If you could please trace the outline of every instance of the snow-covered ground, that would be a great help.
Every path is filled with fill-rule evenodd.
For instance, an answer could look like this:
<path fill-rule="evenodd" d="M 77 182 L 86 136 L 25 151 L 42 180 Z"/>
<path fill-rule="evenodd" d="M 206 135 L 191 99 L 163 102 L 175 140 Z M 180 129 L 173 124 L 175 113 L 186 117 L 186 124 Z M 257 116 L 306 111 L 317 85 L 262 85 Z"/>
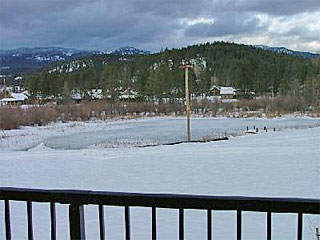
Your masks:
<path fill-rule="evenodd" d="M 134 139 L 146 139 L 161 143 L 183 138 L 184 120 L 177 118 L 156 118 L 108 123 L 88 123 L 54 124 L 46 127 L 30 128 L 3 132 L 7 137 L 1 139 L 0 177 L 0 186 L 39 188 L 50 189 L 81 189 L 126 192 L 155 193 L 179 193 L 209 195 L 232 195 L 278 197 L 297 197 L 320 198 L 320 127 L 313 127 L 319 124 L 319 119 L 300 118 L 266 119 L 193 119 L 192 123 L 193 137 L 204 137 L 217 134 L 243 133 L 247 126 L 277 128 L 276 132 L 270 131 L 258 134 L 233 137 L 226 141 L 159 146 L 146 148 L 124 147 L 112 148 L 104 147 L 114 144 L 114 138 L 125 142 L 128 136 L 135 134 Z M 235 212 L 227 212 L 213 211 L 213 239 L 235 239 Z M 206 211 L 187 210 L 185 214 L 185 239 L 206 239 Z M 158 209 L 158 228 L 159 239 L 178 239 L 178 210 Z M 243 218 L 243 239 L 265 239 L 266 213 L 251 213 L 245 212 Z M 151 239 L 150 208 L 133 208 L 131 213 L 132 221 L 132 239 Z M 273 214 L 273 239 L 296 239 L 296 216 L 292 214 Z M 111 239 L 124 239 L 124 216 L 123 208 L 113 207 L 106 207 L 107 236 Z M 34 226 L 36 239 L 49 239 L 49 206 L 45 204 L 34 204 Z M 12 202 L 12 217 L 13 239 L 26 239 L 26 203 Z M 98 239 L 98 215 L 96 206 L 85 206 L 87 239 Z M 58 239 L 68 239 L 67 206 L 59 205 L 57 210 Z M 304 215 L 304 239 L 315 239 L 315 226 L 320 226 L 320 216 Z M 0 239 L 4 239 L 3 205 L 0 201 Z M 84 138 L 94 138 L 96 134 L 100 136 L 108 135 L 98 145 L 96 140 L 90 141 Z M 65 147 L 67 141 L 77 143 L 76 147 Z M 30 151 L 16 149 L 25 149 L 30 137 Z M 149 131 L 160 136 L 155 141 Z M 52 149 L 52 141 L 59 147 Z"/>

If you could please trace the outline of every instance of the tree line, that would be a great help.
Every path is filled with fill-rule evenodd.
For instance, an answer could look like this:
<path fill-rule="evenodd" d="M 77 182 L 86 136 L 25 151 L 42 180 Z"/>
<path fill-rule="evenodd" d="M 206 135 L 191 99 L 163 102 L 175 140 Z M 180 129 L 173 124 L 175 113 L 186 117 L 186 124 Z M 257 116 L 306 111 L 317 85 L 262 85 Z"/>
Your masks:
<path fill-rule="evenodd" d="M 244 90 L 255 91 L 257 95 L 275 95 L 304 97 L 309 103 L 314 103 L 320 99 L 320 59 L 310 59 L 266 51 L 252 46 L 221 42 L 200 44 L 178 49 L 166 49 L 157 54 L 120 56 L 108 55 L 92 56 L 80 60 L 86 63 L 85 66 L 73 71 L 50 71 L 46 68 L 36 74 L 26 75 L 26 86 L 29 92 L 34 96 L 38 95 L 68 98 L 71 92 L 75 90 L 84 92 L 96 88 L 102 89 L 105 95 L 115 101 L 122 92 L 127 89 L 132 89 L 139 93 L 141 99 L 160 99 L 167 98 L 176 99 L 184 96 L 184 77 L 183 72 L 179 67 L 186 62 L 194 66 L 189 76 L 191 93 L 197 95 L 209 94 L 212 85 L 229 86 Z"/>

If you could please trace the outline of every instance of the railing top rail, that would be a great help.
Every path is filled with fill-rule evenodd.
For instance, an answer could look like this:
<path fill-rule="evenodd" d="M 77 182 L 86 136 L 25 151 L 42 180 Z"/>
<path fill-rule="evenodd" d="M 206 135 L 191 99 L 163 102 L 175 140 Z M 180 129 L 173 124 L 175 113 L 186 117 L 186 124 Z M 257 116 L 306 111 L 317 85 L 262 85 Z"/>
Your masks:
<path fill-rule="evenodd" d="M 0 200 L 32 201 L 35 202 L 55 202 L 65 204 L 97 204 L 119 206 L 133 206 L 148 207 L 171 208 L 202 209 L 207 209 L 211 208 L 217 210 L 240 210 L 245 211 L 268 212 L 305 213 L 316 214 L 320 214 L 320 199 L 294 198 L 245 197 L 241 196 L 217 196 L 197 195 L 175 194 L 160 194 L 138 193 L 110 192 L 78 190 L 55 190 L 33 189 L 20 188 L 0 187 Z"/>

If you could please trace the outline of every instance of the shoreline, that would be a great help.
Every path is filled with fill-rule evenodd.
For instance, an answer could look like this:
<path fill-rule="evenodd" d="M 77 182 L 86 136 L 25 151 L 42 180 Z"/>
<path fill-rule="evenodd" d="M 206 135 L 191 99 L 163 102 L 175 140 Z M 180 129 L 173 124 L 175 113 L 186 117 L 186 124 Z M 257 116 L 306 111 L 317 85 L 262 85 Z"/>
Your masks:
<path fill-rule="evenodd" d="M 4 130 L 0 131 L 0 151 L 27 151 L 39 145 L 49 139 L 55 138 L 59 139 L 70 136 L 87 136 L 91 137 L 111 131 L 115 135 L 113 139 L 88 144 L 85 148 L 110 148 L 127 146 L 132 147 L 155 146 L 175 143 L 184 141 L 182 134 L 173 139 L 158 141 L 160 140 L 150 138 L 150 134 L 146 137 L 139 137 L 139 133 L 144 127 L 139 125 L 147 124 L 153 128 L 145 131 L 150 131 L 155 127 L 157 128 L 160 123 L 167 124 L 163 131 L 175 130 L 174 126 L 172 130 L 170 125 L 175 123 L 183 129 L 185 118 L 172 116 L 168 117 L 146 117 L 130 119 L 124 118 L 102 121 L 104 120 L 85 121 L 57 122 L 42 126 L 28 126 L 12 130 Z M 271 126 L 279 125 L 275 131 L 282 131 L 288 129 L 300 129 L 320 126 L 320 118 L 313 118 L 304 116 L 286 115 L 288 116 L 273 118 L 240 118 L 218 117 L 205 117 L 193 116 L 191 119 L 191 130 L 194 126 L 203 129 L 212 119 L 218 128 L 212 132 L 202 133 L 191 140 L 201 142 L 211 141 L 215 139 L 241 136 L 246 134 L 246 127 L 253 128 L 252 124 L 256 124 L 262 132 L 264 125 L 271 130 Z M 134 136 L 129 138 L 121 136 L 117 137 L 117 133 L 126 132 L 133 131 Z M 231 124 L 230 128 L 220 129 L 219 126 L 224 128 L 226 124 Z M 241 126 L 236 127 L 238 121 Z M 175 134 L 169 132 L 168 136 Z M 192 120 L 197 122 L 192 123 Z M 54 149 L 55 147 L 48 147 Z"/>

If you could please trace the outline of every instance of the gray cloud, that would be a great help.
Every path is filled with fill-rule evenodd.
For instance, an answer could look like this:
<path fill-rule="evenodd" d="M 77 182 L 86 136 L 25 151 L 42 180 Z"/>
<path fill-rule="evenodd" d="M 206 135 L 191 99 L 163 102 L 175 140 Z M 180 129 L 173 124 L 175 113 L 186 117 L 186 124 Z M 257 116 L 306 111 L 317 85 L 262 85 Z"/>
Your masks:
<path fill-rule="evenodd" d="M 233 37 L 256 34 L 268 35 L 268 22 L 262 22 L 258 15 L 262 14 L 272 17 L 290 18 L 302 13 L 310 14 L 320 10 L 320 0 L 314 0 L 234 0 L 199 0 L 195 1 L 177 0 L 70 0 L 0 0 L 0 48 L 7 48 L 41 46 L 51 45 L 92 49 L 103 49 L 110 50 L 116 47 L 127 45 L 147 47 L 151 50 L 158 50 L 162 47 L 182 46 L 183 44 L 207 40 L 216 37 Z M 184 23 L 200 18 L 207 19 L 215 19 L 215 23 L 201 22 L 189 25 Z M 302 29 L 298 28 L 287 32 L 287 34 L 306 36 Z M 310 41 L 318 38 L 310 30 L 308 34 Z M 304 41 L 308 40 L 305 36 Z"/>
<path fill-rule="evenodd" d="M 245 0 L 243 1 L 235 1 L 236 3 L 235 5 L 237 10 L 242 11 L 253 11 L 275 15 L 289 15 L 301 13 L 306 12 L 312 12 L 320 10 L 320 0 L 267 0 L 269 1 L 263 0 Z"/>
<path fill-rule="evenodd" d="M 315 41 L 319 41 L 320 39 L 320 28 L 316 30 L 312 30 L 307 28 L 307 27 L 298 26 L 291 29 L 283 35 L 288 37 L 293 36 L 297 37 L 298 38 L 303 41 L 311 41 L 309 42 Z"/>
<path fill-rule="evenodd" d="M 261 26 L 259 20 L 255 17 L 250 16 L 246 14 L 240 14 L 233 12 L 227 12 L 222 14 L 217 14 L 215 19 L 213 23 L 198 23 L 190 26 L 186 28 L 185 32 L 186 36 L 193 37 L 219 37 L 229 35 L 236 35 L 249 33 L 256 32 L 265 28 Z"/>
<path fill-rule="evenodd" d="M 199 0 L 195 1 L 175 0 L 155 0 L 151 1 L 145 0 L 135 0 L 134 9 L 138 12 L 147 11 L 158 15 L 172 17 L 195 17 L 200 15 L 207 16 L 212 14 L 231 11 L 238 12 L 256 12 L 265 13 L 273 15 L 290 15 L 305 12 L 312 12 L 320 10 L 320 0 L 243 0 Z"/>

